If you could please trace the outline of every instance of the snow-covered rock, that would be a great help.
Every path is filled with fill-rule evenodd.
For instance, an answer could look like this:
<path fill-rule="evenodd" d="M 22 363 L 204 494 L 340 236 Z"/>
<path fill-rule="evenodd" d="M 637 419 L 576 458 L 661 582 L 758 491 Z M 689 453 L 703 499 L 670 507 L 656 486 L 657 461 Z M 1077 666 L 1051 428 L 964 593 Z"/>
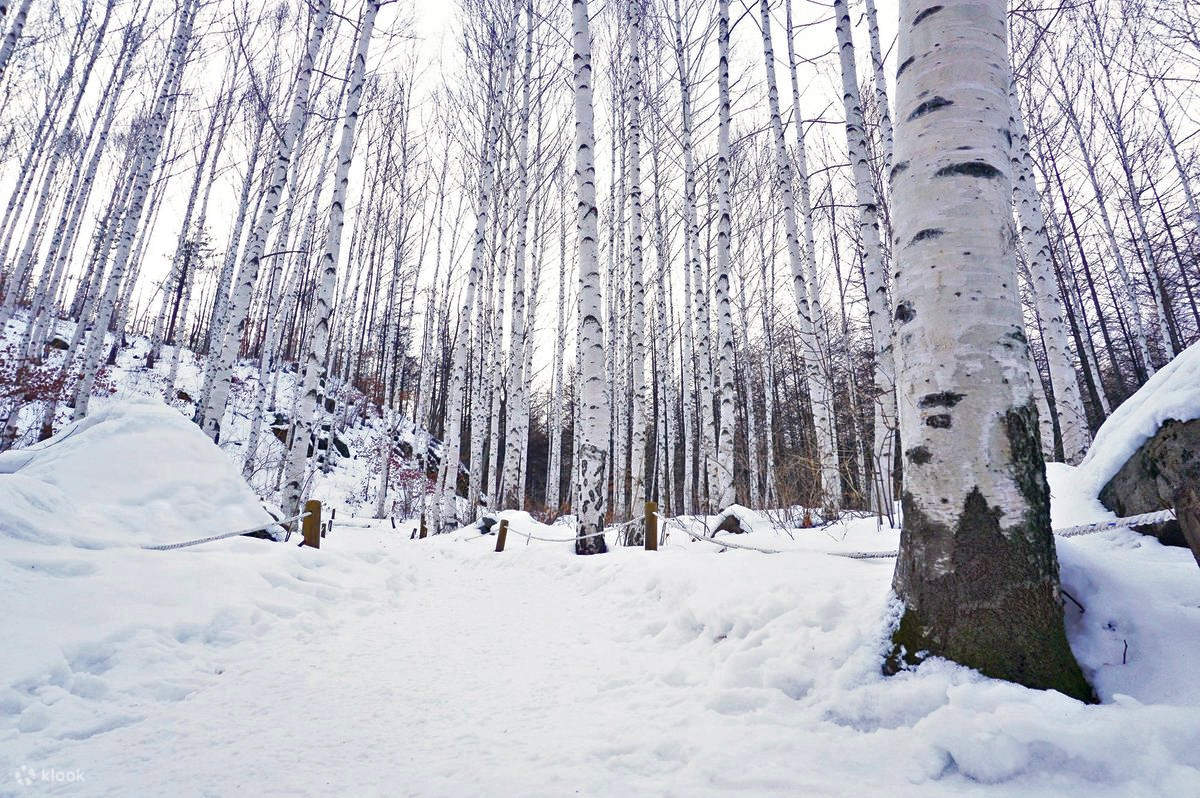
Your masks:
<path fill-rule="evenodd" d="M 1099 498 L 1105 507 L 1124 517 L 1171 508 L 1175 503 L 1174 492 L 1186 482 L 1200 479 L 1200 346 L 1200 342 L 1185 350 L 1159 371 L 1104 422 L 1076 474 L 1082 487 Z M 1177 521 L 1141 528 L 1169 545 L 1187 546 Z"/>
<path fill-rule="evenodd" d="M 735 534 L 744 534 L 758 530 L 770 530 L 773 526 L 771 521 L 764 515 L 742 505 L 733 504 L 717 515 L 712 530 L 713 534 L 723 532 Z"/>
<path fill-rule="evenodd" d="M 1087 454 L 1079 465 L 1078 476 L 1097 496 L 1145 443 L 1153 438 L 1166 421 L 1188 422 L 1200 418 L 1200 342 L 1186 349 L 1161 369 L 1111 414 L 1097 432 Z"/>
<path fill-rule="evenodd" d="M 1180 422 L 1168 418 L 1152 438 L 1145 442 L 1102 489 L 1098 498 L 1121 518 L 1175 507 L 1175 492 L 1184 484 L 1200 482 L 1200 420 Z M 1187 546 L 1178 521 L 1171 521 L 1139 530 L 1150 532 L 1168 545 Z"/>
<path fill-rule="evenodd" d="M 50 545 L 66 545 L 89 549 L 171 543 L 246 528 L 272 520 L 238 472 L 234 463 L 179 411 L 159 403 L 127 401 L 113 403 L 68 426 L 48 440 L 29 447 L 0 454 L 0 536 Z"/>

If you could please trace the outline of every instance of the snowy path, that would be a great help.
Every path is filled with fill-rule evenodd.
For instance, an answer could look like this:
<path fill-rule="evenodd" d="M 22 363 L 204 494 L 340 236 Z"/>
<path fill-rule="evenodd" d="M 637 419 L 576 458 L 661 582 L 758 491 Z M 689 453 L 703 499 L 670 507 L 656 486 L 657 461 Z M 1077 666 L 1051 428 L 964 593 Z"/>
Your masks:
<path fill-rule="evenodd" d="M 130 552 L 142 573 L 164 568 L 164 585 L 149 579 L 138 587 L 149 597 L 180 590 L 180 573 L 203 574 L 211 605 L 179 604 L 63 651 L 64 665 L 0 691 L 0 765 L 79 769 L 85 783 L 19 787 L 12 795 L 565 795 L 963 795 L 1194 795 L 1200 780 L 1195 694 L 1173 706 L 1136 702 L 1088 708 L 1060 696 L 993 682 L 947 663 L 928 663 L 920 672 L 882 679 L 877 654 L 892 563 L 856 561 L 799 551 L 770 556 L 675 541 L 657 554 L 621 548 L 603 557 L 577 558 L 563 544 L 512 545 L 502 556 L 491 553 L 493 539 L 408 541 L 406 531 L 338 527 L 320 552 L 242 539 L 181 552 Z M 1186 602 L 1200 598 L 1189 563 L 1156 545 L 1148 562 Z M 813 536 L 803 545 L 834 547 L 832 539 Z"/>

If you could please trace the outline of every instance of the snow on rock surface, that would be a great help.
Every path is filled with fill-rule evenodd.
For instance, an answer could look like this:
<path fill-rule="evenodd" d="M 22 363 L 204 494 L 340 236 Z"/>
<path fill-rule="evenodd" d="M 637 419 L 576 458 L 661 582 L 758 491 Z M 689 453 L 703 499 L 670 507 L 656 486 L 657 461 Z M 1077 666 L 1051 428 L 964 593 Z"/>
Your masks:
<path fill-rule="evenodd" d="M 1124 401 L 1105 421 L 1096 434 L 1086 456 L 1079 465 L 1079 477 L 1092 495 L 1097 495 L 1146 441 L 1153 437 L 1164 421 L 1171 419 L 1183 422 L 1200 418 L 1200 343 L 1196 343 L 1181 352 L 1145 383 L 1135 394 Z"/>

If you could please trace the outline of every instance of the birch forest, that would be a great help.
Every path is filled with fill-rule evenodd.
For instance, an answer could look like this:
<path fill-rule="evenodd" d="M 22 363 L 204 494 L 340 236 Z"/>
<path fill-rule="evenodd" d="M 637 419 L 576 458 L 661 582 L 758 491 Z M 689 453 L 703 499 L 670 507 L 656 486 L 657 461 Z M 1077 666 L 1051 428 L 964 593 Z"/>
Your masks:
<path fill-rule="evenodd" d="M 696 532 L 671 531 L 672 543 L 701 545 L 760 518 L 791 536 L 857 519 L 898 548 L 890 589 L 895 611 L 880 668 L 889 675 L 941 655 L 995 677 L 1093 702 L 1105 697 L 1069 645 L 1046 464 L 1086 465 L 1098 433 L 1160 371 L 1176 368 L 1200 334 L 1200 8 L 1178 0 L 491 0 L 0 0 L 0 450 L 39 452 L 133 391 L 175 409 L 227 455 L 259 499 L 294 520 L 314 497 L 353 496 L 356 517 L 411 524 L 416 540 L 491 528 L 513 510 L 568 535 L 576 555 L 607 555 L 697 518 Z"/>

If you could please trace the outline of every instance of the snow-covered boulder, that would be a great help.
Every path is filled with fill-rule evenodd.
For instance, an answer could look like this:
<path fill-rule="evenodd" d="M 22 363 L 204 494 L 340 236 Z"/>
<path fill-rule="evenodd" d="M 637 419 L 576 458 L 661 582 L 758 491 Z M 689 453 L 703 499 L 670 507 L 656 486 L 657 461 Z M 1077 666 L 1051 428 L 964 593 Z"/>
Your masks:
<path fill-rule="evenodd" d="M 161 403 L 116 402 L 67 427 L 53 437 L 33 446 L 0 454 L 0 536 L 51 545 L 70 545 L 88 549 L 171 543 L 242 529 L 273 521 L 232 462 L 198 427 L 176 410 Z"/>
<path fill-rule="evenodd" d="M 1173 507 L 1175 503 L 1175 492 L 1186 482 L 1200 483 L 1200 420 L 1181 422 L 1168 418 L 1155 435 L 1141 446 L 1104 487 L 1099 494 L 1101 502 L 1121 518 Z M 1187 546 L 1177 521 L 1171 521 L 1157 526 L 1152 532 L 1162 542 L 1169 545 Z"/>
<path fill-rule="evenodd" d="M 1078 472 L 1105 506 L 1122 517 L 1174 507 L 1174 493 L 1186 482 L 1200 480 L 1200 344 L 1195 344 L 1177 356 L 1116 410 L 1102 425 Z M 1151 531 L 1165 543 L 1187 546 L 1176 521 Z"/>
<path fill-rule="evenodd" d="M 771 521 L 763 515 L 742 505 L 733 504 L 719 514 L 713 524 L 712 534 L 723 532 L 735 534 L 743 534 L 759 530 L 771 529 L 773 525 Z"/>

